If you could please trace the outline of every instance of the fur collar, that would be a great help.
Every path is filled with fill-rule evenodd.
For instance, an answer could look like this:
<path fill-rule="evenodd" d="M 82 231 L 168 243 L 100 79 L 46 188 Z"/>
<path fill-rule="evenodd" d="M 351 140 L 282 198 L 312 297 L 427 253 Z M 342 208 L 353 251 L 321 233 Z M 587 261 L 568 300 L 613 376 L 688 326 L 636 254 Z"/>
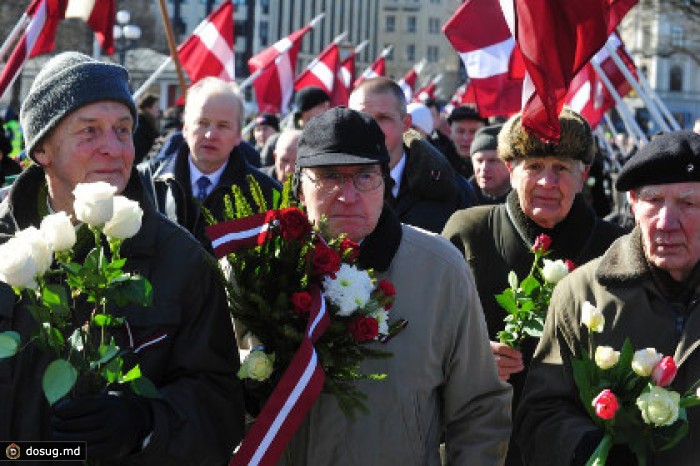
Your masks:
<path fill-rule="evenodd" d="M 616 240 L 602 257 L 596 271 L 596 277 L 603 285 L 622 286 L 638 286 L 638 282 L 650 278 L 650 269 L 643 252 L 641 237 L 641 231 L 637 226 L 631 233 Z"/>

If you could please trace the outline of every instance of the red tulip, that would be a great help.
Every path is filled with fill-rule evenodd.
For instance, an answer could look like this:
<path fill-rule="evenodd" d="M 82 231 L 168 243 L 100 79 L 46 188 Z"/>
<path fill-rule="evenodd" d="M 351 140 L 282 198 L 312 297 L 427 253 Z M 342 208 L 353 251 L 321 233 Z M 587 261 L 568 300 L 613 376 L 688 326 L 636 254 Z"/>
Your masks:
<path fill-rule="evenodd" d="M 534 253 L 539 250 L 543 253 L 546 253 L 549 249 L 551 245 L 552 240 L 548 235 L 544 234 L 540 234 L 536 239 L 532 249 Z"/>
<path fill-rule="evenodd" d="M 613 392 L 609 389 L 605 389 L 592 400 L 592 404 L 598 417 L 605 420 L 609 420 L 614 418 L 616 413 L 619 408 L 619 404 L 617 398 Z"/>
<path fill-rule="evenodd" d="M 667 356 L 662 358 L 653 370 L 651 376 L 653 382 L 660 387 L 666 387 L 672 383 L 677 373 L 677 367 L 673 357 Z"/>

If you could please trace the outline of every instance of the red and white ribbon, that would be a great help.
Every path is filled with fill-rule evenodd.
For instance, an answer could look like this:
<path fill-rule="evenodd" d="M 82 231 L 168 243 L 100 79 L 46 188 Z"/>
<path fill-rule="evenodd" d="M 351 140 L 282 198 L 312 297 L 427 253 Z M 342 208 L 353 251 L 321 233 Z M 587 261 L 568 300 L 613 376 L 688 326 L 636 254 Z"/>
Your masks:
<path fill-rule="evenodd" d="M 212 242 L 216 258 L 222 258 L 229 253 L 242 248 L 247 248 L 263 244 L 267 239 L 267 233 L 270 227 L 271 223 L 274 219 L 277 211 L 268 211 L 268 212 L 215 224 L 207 227 L 206 231 Z"/>
<path fill-rule="evenodd" d="M 325 331 L 330 323 L 330 318 L 326 310 L 325 300 L 318 286 L 312 285 L 309 289 L 312 299 L 312 306 L 306 330 L 305 337 L 291 362 L 271 395 L 253 426 L 244 439 L 241 446 L 228 466 L 275 465 L 292 437 L 320 394 L 325 380 L 325 375 L 313 345 Z"/>

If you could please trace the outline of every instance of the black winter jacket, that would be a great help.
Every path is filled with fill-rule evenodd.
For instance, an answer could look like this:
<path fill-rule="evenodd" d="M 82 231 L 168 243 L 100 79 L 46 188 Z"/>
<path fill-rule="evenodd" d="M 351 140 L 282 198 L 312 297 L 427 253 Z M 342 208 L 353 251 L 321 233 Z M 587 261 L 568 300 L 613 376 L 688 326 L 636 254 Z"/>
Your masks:
<path fill-rule="evenodd" d="M 130 352 L 124 356 L 126 368 L 138 363 L 142 371 L 159 389 L 163 399 L 149 401 L 153 416 L 151 441 L 145 448 L 121 461 L 104 464 L 165 465 L 219 465 L 228 462 L 232 449 L 243 436 L 243 414 L 242 388 L 235 374 L 239 366 L 239 358 L 228 312 L 226 296 L 208 255 L 188 233 L 159 214 L 143 198 L 143 189 L 135 172 L 123 195 L 139 202 L 144 211 L 142 226 L 137 235 L 124 241 L 121 250 L 128 271 L 141 273 L 152 283 L 154 304 L 149 308 L 130 306 L 113 311 L 126 319 L 131 338 L 126 326 L 114 330 L 117 345 L 123 348 L 143 347 L 137 354 Z M 13 357 L 0 361 L 0 439 L 17 441 L 50 440 L 50 409 L 40 385 L 45 367 L 54 357 L 30 345 Z M 35 165 L 26 170 L 14 184 L 9 196 L 0 205 L 0 242 L 6 242 L 17 230 L 40 225 L 39 203 L 46 203 L 46 187 L 43 169 Z M 23 303 L 18 303 L 10 287 L 0 282 L 0 332 L 14 330 L 20 334 L 23 343 L 27 342 L 36 323 Z"/>

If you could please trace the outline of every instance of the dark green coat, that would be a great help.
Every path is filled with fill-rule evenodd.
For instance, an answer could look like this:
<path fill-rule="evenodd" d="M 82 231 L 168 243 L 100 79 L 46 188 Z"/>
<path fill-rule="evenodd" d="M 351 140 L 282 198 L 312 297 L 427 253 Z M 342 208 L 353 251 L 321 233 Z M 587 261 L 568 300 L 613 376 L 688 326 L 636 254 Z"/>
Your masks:
<path fill-rule="evenodd" d="M 628 336 L 635 350 L 652 347 L 664 355 L 673 356 L 678 366 L 678 372 L 670 388 L 683 395 L 700 377 L 700 272 L 697 266 L 681 291 L 677 290 L 662 292 L 658 284 L 665 282 L 655 278 L 644 257 L 639 228 L 628 235 L 618 239 L 602 257 L 578 269 L 559 283 L 552 297 L 543 336 L 535 353 L 515 425 L 515 435 L 529 466 L 570 465 L 576 447 L 586 432 L 597 429 L 582 406 L 572 375 L 570 360 L 572 353 L 580 357 L 581 344 L 587 345 L 587 337 L 580 324 L 581 307 L 587 300 L 603 313 L 605 320 L 604 332 L 594 335 L 595 346 L 607 345 L 619 350 Z M 649 466 L 697 466 L 700 449 L 700 407 L 688 408 L 689 434 L 674 449 L 650 457 Z"/>
<path fill-rule="evenodd" d="M 521 280 L 529 273 L 534 257 L 531 250 L 537 235 L 544 233 L 552 237 L 550 259 L 570 259 L 578 266 L 603 254 L 612 242 L 624 233 L 622 229 L 597 217 L 581 195 L 577 196 L 567 217 L 551 229 L 542 228 L 525 216 L 520 207 L 517 191 L 513 190 L 508 196 L 505 203 L 493 206 L 481 206 L 458 211 L 448 221 L 442 234 L 462 251 L 473 272 L 484 311 L 490 338 L 497 342 L 497 333 L 504 328 L 503 320 L 507 314 L 497 303 L 494 297 L 508 287 L 507 276 L 512 269 Z M 526 339 L 522 349 L 526 370 L 511 376 L 509 380 L 514 388 L 513 406 L 516 407 L 523 388 L 528 366 L 536 344 L 535 339 Z M 520 464 L 509 460 L 506 464 Z"/>

